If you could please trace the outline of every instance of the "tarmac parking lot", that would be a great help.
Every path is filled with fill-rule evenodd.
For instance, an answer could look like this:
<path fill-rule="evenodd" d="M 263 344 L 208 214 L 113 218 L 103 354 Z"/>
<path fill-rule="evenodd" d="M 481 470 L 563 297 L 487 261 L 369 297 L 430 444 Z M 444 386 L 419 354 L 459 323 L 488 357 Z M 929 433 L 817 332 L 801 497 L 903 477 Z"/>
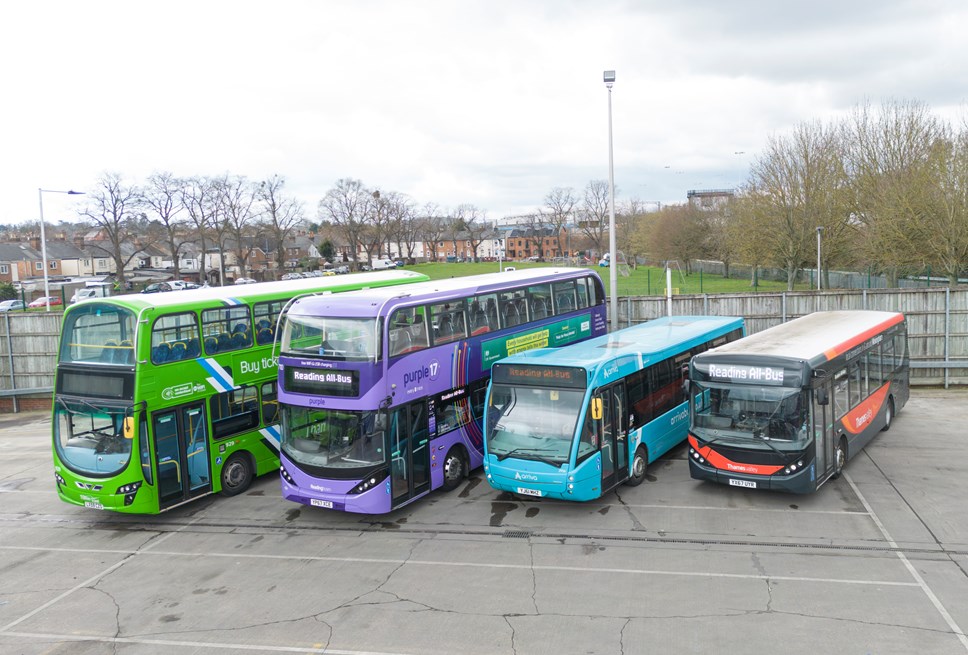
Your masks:
<path fill-rule="evenodd" d="M 917 389 L 892 426 L 849 463 L 843 476 L 808 497 L 736 488 L 690 480 L 683 446 L 650 467 L 647 482 L 586 504 L 517 499 L 490 489 L 479 470 L 454 493 L 439 492 L 387 516 L 347 515 L 282 501 L 276 475 L 261 477 L 247 493 L 233 498 L 208 497 L 156 517 L 123 516 L 70 506 L 59 501 L 54 490 L 47 414 L 0 415 L 0 653 L 43 654 L 335 653 L 339 654 L 748 653 L 968 654 L 968 483 L 962 449 L 968 423 L 968 390 Z"/>

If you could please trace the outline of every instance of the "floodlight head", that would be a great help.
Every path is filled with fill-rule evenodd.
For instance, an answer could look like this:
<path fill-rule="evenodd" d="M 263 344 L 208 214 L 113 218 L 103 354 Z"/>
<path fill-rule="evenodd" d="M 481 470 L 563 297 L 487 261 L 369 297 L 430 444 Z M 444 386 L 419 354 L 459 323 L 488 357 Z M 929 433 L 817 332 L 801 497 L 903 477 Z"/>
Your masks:
<path fill-rule="evenodd" d="M 615 70 L 605 70 L 604 73 L 604 82 L 610 89 L 615 80 Z"/>

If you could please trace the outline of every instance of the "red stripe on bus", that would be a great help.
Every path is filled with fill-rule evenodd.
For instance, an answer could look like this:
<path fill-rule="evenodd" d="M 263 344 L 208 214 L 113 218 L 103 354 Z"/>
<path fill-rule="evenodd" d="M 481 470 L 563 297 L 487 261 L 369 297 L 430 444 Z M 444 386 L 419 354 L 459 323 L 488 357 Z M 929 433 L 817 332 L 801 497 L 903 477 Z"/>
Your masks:
<path fill-rule="evenodd" d="M 761 465 L 734 462 L 707 446 L 700 448 L 695 437 L 691 435 L 688 438 L 689 443 L 708 463 L 716 468 L 721 470 L 743 474 L 763 475 L 768 476 L 773 474 L 782 469 L 782 465 L 777 466 Z"/>
<path fill-rule="evenodd" d="M 890 327 L 905 320 L 903 314 L 897 314 L 882 323 L 845 342 L 825 351 L 825 355 L 828 361 L 844 353 Z"/>
<path fill-rule="evenodd" d="M 886 383 L 856 407 L 845 415 L 841 420 L 841 424 L 843 428 L 852 434 L 859 434 L 869 427 L 875 416 L 877 416 L 887 396 L 889 390 L 890 384 Z"/>

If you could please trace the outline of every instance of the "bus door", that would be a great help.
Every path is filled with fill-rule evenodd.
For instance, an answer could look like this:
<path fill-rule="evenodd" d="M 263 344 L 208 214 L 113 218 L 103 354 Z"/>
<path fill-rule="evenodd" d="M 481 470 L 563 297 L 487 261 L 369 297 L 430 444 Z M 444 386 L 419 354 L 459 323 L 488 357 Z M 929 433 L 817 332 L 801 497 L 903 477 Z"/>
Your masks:
<path fill-rule="evenodd" d="M 820 398 L 823 396 L 830 397 L 828 386 L 823 386 L 813 390 L 813 401 L 812 405 L 816 459 L 816 470 L 815 479 L 818 486 L 834 472 L 835 462 L 835 441 L 833 432 L 832 407 L 827 403 L 821 403 Z"/>
<path fill-rule="evenodd" d="M 427 404 L 424 400 L 391 410 L 389 432 L 392 506 L 395 507 L 429 490 L 430 486 L 430 442 Z"/>
<path fill-rule="evenodd" d="M 157 412 L 152 415 L 152 429 L 160 509 L 174 505 L 212 490 L 205 411 L 203 403 L 194 403 Z"/>
<path fill-rule="evenodd" d="M 601 488 L 603 492 L 627 479 L 629 463 L 628 452 L 628 411 L 625 405 L 625 381 L 619 382 L 604 388 L 599 391 L 602 402 L 602 483 Z"/>

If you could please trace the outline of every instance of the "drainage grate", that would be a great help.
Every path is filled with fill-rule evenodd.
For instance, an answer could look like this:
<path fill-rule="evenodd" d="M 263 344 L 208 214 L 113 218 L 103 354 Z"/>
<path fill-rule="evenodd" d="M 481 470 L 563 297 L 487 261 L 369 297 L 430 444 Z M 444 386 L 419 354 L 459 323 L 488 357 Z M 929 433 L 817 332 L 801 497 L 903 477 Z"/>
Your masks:
<path fill-rule="evenodd" d="M 513 530 L 507 530 L 501 535 L 505 538 L 519 538 L 526 539 L 531 537 L 531 533 L 529 531 Z"/>

